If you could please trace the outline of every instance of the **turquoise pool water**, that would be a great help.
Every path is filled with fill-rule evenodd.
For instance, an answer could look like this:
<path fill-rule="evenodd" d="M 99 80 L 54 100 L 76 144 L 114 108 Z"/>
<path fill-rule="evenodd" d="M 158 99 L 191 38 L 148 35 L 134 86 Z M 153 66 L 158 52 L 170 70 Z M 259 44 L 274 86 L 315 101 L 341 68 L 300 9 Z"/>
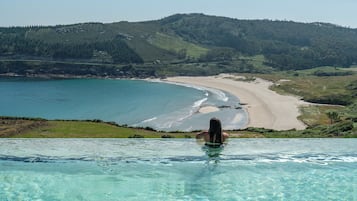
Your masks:
<path fill-rule="evenodd" d="M 204 148 L 193 139 L 172 140 L 160 139 L 7 139 L 0 139 L 0 200 L 10 201 L 15 200 L 44 200 L 48 201 L 65 200 L 99 200 L 103 201 L 122 200 L 288 200 L 357 200 L 357 139 L 231 139 L 222 150 Z"/>

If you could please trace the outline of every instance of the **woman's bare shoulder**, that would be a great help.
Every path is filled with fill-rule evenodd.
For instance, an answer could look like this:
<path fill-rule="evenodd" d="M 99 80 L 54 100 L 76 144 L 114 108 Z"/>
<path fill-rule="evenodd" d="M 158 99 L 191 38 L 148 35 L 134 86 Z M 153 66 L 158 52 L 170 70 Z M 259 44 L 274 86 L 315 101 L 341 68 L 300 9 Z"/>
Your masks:
<path fill-rule="evenodd" d="M 225 138 L 229 138 L 229 134 L 225 132 L 222 133 L 224 138 L 227 139 Z"/>
<path fill-rule="evenodd" d="M 196 135 L 196 138 L 201 138 L 208 134 L 208 131 L 203 131 L 199 133 Z"/>

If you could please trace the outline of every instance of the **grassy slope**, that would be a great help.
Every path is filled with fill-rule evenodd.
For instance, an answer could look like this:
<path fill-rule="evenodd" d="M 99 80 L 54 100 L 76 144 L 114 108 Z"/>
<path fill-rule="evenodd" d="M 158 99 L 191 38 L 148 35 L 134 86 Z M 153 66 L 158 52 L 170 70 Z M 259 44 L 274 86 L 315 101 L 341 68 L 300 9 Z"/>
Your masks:
<path fill-rule="evenodd" d="M 352 81 L 357 80 L 357 74 L 352 75 L 348 76 L 339 76 L 319 77 L 311 75 L 310 71 L 297 71 L 293 72 L 285 72 L 270 74 L 259 75 L 259 77 L 276 82 L 282 79 L 286 79 L 290 81 L 282 82 L 278 85 L 274 85 L 271 89 L 278 92 L 284 94 L 296 95 L 302 97 L 306 100 L 318 97 L 332 95 L 349 95 L 351 92 L 346 89 L 347 85 L 351 83 Z"/>
<path fill-rule="evenodd" d="M 160 133 L 138 129 L 134 129 L 122 127 L 118 127 L 113 125 L 102 123 L 89 122 L 75 121 L 49 121 L 48 125 L 36 128 L 29 131 L 25 132 L 20 135 L 15 135 L 12 137 L 41 137 L 56 138 L 60 137 L 89 138 L 96 138 L 100 137 L 113 138 L 127 138 L 131 136 L 138 135 L 156 137 L 161 137 Z"/>
<path fill-rule="evenodd" d="M 329 111 L 333 110 L 336 111 L 342 111 L 344 107 L 339 106 L 327 105 L 312 105 L 308 106 L 305 106 L 300 108 L 301 113 L 302 113 L 299 119 L 309 126 L 324 125 L 328 125 L 330 124 L 330 120 L 327 115 L 326 113 Z"/>
<path fill-rule="evenodd" d="M 257 55 L 253 56 L 241 56 L 240 59 L 244 60 L 248 63 L 252 65 L 256 68 L 262 70 L 273 71 L 273 68 L 264 64 L 265 61 L 266 63 L 266 60 L 264 56 L 265 55 Z"/>
<path fill-rule="evenodd" d="M 130 128 L 113 125 L 106 123 L 98 122 L 76 121 L 57 121 L 35 120 L 30 119 L 26 120 L 7 119 L 7 127 L 12 128 L 19 128 L 19 124 L 21 124 L 22 129 L 17 132 L 8 132 L 7 136 L 3 136 L 3 129 L 0 133 L 0 137 L 27 138 L 39 137 L 50 138 L 125 138 L 132 137 L 138 135 L 144 137 L 148 137 L 157 138 L 168 133 L 157 132 L 136 128 Z M 30 127 L 27 125 L 37 125 Z M 35 124 L 35 122 L 43 122 L 39 123 Z M 2 125 L 4 129 L 6 125 Z"/>
<path fill-rule="evenodd" d="M 178 37 L 171 36 L 163 33 L 157 32 L 153 37 L 149 39 L 149 42 L 154 45 L 160 48 L 170 51 L 179 52 L 186 49 L 186 53 L 188 57 L 197 58 L 207 53 L 208 49 L 199 46 L 192 43 L 187 42 Z"/>
<path fill-rule="evenodd" d="M 131 128 L 118 126 L 103 122 L 77 121 L 49 121 L 41 119 L 25 119 L 2 117 L 0 120 L 0 137 L 23 138 L 126 138 L 138 136 L 146 138 L 160 138 L 164 137 L 183 138 L 194 138 L 197 132 L 160 132 L 142 129 L 140 128 Z M 232 137 L 265 137 L 261 133 L 246 131 L 231 131 L 230 133 Z"/>

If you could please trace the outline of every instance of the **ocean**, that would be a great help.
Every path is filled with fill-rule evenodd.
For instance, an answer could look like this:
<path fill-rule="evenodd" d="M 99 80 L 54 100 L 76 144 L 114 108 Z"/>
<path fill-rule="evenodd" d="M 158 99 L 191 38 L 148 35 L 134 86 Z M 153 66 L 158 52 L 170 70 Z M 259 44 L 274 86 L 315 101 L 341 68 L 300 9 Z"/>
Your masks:
<path fill-rule="evenodd" d="M 43 118 L 52 120 L 56 119 L 75 120 L 90 120 L 97 119 L 115 122 L 120 125 L 125 125 L 137 127 L 150 127 L 157 130 L 168 131 L 187 131 L 207 129 L 210 118 L 215 117 L 221 119 L 224 129 L 238 129 L 244 127 L 248 121 L 248 117 L 247 112 L 240 108 L 239 99 L 226 92 L 214 89 L 181 84 L 175 84 L 152 80 L 98 79 L 62 79 L 6 78 L 0 78 L 0 116 L 33 117 Z M 205 114 L 197 112 L 202 106 L 215 106 L 220 108 L 219 111 Z"/>

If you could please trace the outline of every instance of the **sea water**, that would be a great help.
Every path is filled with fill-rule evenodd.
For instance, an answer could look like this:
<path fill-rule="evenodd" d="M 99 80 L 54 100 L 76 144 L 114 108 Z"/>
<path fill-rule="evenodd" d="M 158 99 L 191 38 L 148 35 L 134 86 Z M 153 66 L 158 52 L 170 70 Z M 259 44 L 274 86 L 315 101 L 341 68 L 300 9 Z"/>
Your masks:
<path fill-rule="evenodd" d="M 137 200 L 240 200 L 281 200 L 298 201 L 302 200 L 315 201 L 325 200 L 348 201 L 357 200 L 357 139 L 230 139 L 227 145 L 219 149 L 208 148 L 192 139 L 173 140 L 156 139 L 0 139 L 0 200 L 9 201 L 17 200 L 26 201 L 50 201 L 69 200 L 73 201 L 82 200 L 90 201 Z"/>
<path fill-rule="evenodd" d="M 187 131 L 194 130 L 207 129 L 210 118 L 215 117 L 220 118 L 225 129 L 235 129 L 242 128 L 247 122 L 247 114 L 244 110 L 240 109 L 239 100 L 228 93 L 218 90 L 187 85 L 173 84 L 158 81 L 130 80 L 98 79 L 69 79 L 55 80 L 15 78 L 2 78 L 0 81 L 0 116 L 37 117 L 49 119 L 63 119 L 76 120 L 99 119 L 105 121 L 112 121 L 122 125 L 126 125 L 138 127 L 144 127 L 148 126 L 158 130 L 172 131 L 177 130 Z M 204 106 L 215 106 L 220 107 L 219 111 L 207 114 L 199 113 L 198 110 Z"/>

